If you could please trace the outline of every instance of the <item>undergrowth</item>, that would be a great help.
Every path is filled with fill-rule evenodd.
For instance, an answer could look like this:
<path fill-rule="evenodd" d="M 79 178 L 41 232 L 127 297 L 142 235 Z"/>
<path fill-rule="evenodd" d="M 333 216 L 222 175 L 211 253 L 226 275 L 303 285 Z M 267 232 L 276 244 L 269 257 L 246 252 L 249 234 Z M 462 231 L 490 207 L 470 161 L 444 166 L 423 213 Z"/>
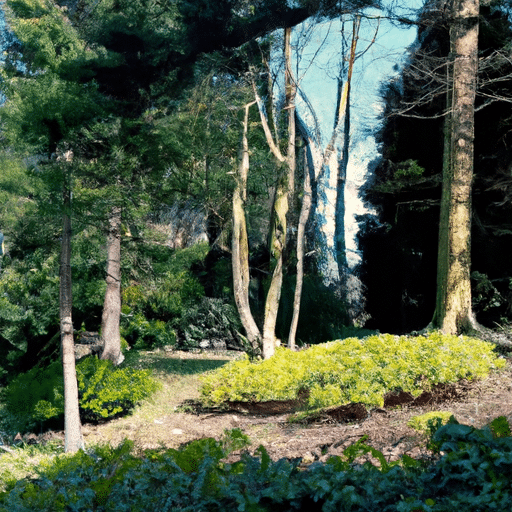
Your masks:
<path fill-rule="evenodd" d="M 451 336 L 433 332 L 427 336 L 395 336 L 388 334 L 374 335 L 363 339 L 351 338 L 314 346 L 304 351 L 294 352 L 278 346 L 274 356 L 268 360 L 252 362 L 247 359 L 230 362 L 223 367 L 205 375 L 202 380 L 201 396 L 206 405 L 218 405 L 228 401 L 262 401 L 295 399 L 301 396 L 308 397 L 304 407 L 310 410 L 356 402 L 371 406 L 382 406 L 385 394 L 391 391 L 402 390 L 416 396 L 440 383 L 452 383 L 464 378 L 471 380 L 485 378 L 491 370 L 504 367 L 506 361 L 496 355 L 491 344 L 474 338 Z"/>
<path fill-rule="evenodd" d="M 76 366 L 79 395 L 80 414 L 82 421 L 97 421 L 115 417 L 130 412 L 138 403 L 147 398 L 158 389 L 159 384 L 151 375 L 150 370 L 144 370 L 127 367 L 115 367 L 109 360 L 101 360 L 94 357 L 88 357 L 81 360 Z M 25 432 L 31 429 L 53 426 L 61 427 L 64 411 L 64 387 L 61 362 L 57 361 L 44 368 L 35 368 L 18 376 L 1 392 L 0 399 L 3 421 L 7 430 Z"/>
<path fill-rule="evenodd" d="M 226 431 L 222 439 L 205 438 L 187 443 L 179 449 L 154 449 L 136 453 L 132 442 L 126 441 L 115 448 L 105 445 L 72 455 L 65 454 L 42 460 L 34 469 L 34 476 L 15 481 L 14 477 L 5 482 L 0 497 L 0 512 L 27 512 L 37 510 L 57 511 L 61 510 L 126 512 L 152 510 L 165 511 L 223 511 L 227 510 L 268 512 L 302 510 L 343 511 L 451 512 L 455 510 L 478 512 L 509 509 L 512 502 L 512 439 L 507 418 L 499 417 L 483 430 L 459 424 L 452 418 L 449 423 L 433 430 L 430 445 L 437 455 L 428 462 L 416 460 L 406 455 L 398 461 L 388 462 L 381 452 L 366 444 L 364 437 L 344 450 L 343 455 L 331 457 L 326 463 L 316 463 L 304 468 L 300 459 L 272 461 L 262 445 L 251 455 L 244 451 L 230 463 L 225 460 L 231 452 L 248 447 L 249 439 L 238 429 Z M 368 456 L 377 463 L 372 464 Z"/>

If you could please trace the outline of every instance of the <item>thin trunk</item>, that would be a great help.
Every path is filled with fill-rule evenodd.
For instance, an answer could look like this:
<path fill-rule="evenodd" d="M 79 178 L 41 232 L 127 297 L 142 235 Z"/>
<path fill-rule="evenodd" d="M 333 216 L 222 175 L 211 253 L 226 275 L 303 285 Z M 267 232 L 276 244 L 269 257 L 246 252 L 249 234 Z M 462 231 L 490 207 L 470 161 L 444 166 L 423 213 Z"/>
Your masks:
<path fill-rule="evenodd" d="M 448 156 L 445 155 L 445 167 L 443 171 L 443 194 L 441 206 L 440 231 L 440 245 L 446 243 L 448 248 L 439 247 L 437 299 L 433 325 L 446 333 L 456 334 L 470 330 L 477 326 L 471 307 L 470 263 L 471 207 L 471 193 L 473 177 L 474 143 L 474 106 L 477 82 L 478 60 L 478 30 L 479 0 L 453 0 L 453 22 L 450 33 L 453 56 L 452 96 L 450 120 L 450 135 Z"/>
<path fill-rule="evenodd" d="M 115 205 L 111 210 L 108 221 L 109 227 L 107 238 L 107 257 L 106 280 L 107 286 L 104 301 L 101 329 L 101 336 L 103 344 L 103 350 L 101 355 L 101 359 L 110 359 L 115 365 L 119 365 L 124 359 L 121 349 L 120 328 L 121 298 L 121 269 L 120 265 L 121 251 L 121 208 Z"/>
<path fill-rule="evenodd" d="M 233 225 L 232 248 L 232 263 L 234 294 L 236 304 L 242 324 L 246 333 L 247 339 L 253 349 L 257 349 L 261 341 L 261 334 L 250 309 L 249 296 L 250 273 L 249 268 L 249 250 L 245 214 L 245 208 L 247 180 L 249 168 L 249 154 L 247 137 L 249 108 L 254 102 L 245 105 L 245 112 L 239 160 L 239 172 L 233 197 Z"/>
<path fill-rule="evenodd" d="M 68 179 L 63 188 L 63 226 L 61 248 L 60 277 L 60 322 L 64 387 L 65 448 L 65 452 L 75 452 L 84 447 L 79 411 L 78 387 L 76 374 L 72 316 L 72 288 L 71 265 L 71 221 L 70 217 L 71 201 L 71 193 Z"/>
<path fill-rule="evenodd" d="M 288 347 L 293 350 L 296 344 L 296 336 L 298 321 L 300 313 L 300 309 L 304 274 L 305 238 L 306 225 L 310 215 L 312 200 L 312 194 L 310 173 L 311 168 L 308 162 L 307 153 L 304 157 L 304 185 L 301 209 L 299 217 L 297 235 L 297 273 L 293 307 L 293 313 L 288 341 Z M 307 150 L 305 147 L 305 154 Z"/>
<path fill-rule="evenodd" d="M 288 141 L 286 158 L 281 154 L 276 144 L 269 142 L 270 147 L 277 147 L 274 153 L 279 160 L 285 162 L 286 168 L 279 180 L 275 194 L 271 227 L 270 248 L 271 254 L 275 262 L 270 286 L 266 297 L 263 333 L 263 358 L 268 359 L 273 355 L 279 342 L 276 337 L 275 333 L 283 280 L 284 255 L 287 242 L 287 217 L 289 209 L 289 198 L 293 195 L 296 163 L 295 150 L 295 138 L 296 134 L 295 117 L 296 84 L 292 73 L 291 52 L 291 28 L 285 28 L 284 46 L 285 64 L 285 108 L 288 114 Z M 262 121 L 266 134 L 270 133 L 266 119 L 261 115 Z"/>

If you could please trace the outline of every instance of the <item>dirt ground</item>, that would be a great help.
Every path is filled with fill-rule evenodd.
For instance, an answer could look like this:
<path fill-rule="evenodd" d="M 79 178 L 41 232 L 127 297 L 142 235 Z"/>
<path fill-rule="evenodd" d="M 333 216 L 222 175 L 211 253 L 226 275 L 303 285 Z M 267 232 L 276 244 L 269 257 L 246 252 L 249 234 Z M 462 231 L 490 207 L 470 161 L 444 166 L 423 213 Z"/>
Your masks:
<path fill-rule="evenodd" d="M 104 441 L 116 444 L 126 438 L 132 439 L 142 449 L 162 446 L 176 447 L 191 440 L 206 437 L 219 438 L 225 429 L 240 428 L 252 441 L 249 451 L 253 452 L 261 443 L 266 448 L 272 459 L 289 458 L 302 458 L 304 464 L 316 461 L 323 461 L 332 455 L 341 454 L 344 448 L 364 436 L 368 436 L 366 443 L 382 451 L 389 460 L 395 460 L 404 454 L 417 458 L 430 456 L 425 447 L 426 437 L 406 425 L 411 417 L 430 411 L 450 411 L 460 423 L 482 427 L 498 416 L 505 416 L 512 422 L 512 359 L 507 359 L 507 368 L 479 382 L 460 382 L 455 385 L 438 388 L 432 393 L 422 395 L 415 400 L 405 394 L 387 396 L 384 407 L 367 411 L 361 406 L 356 404 L 332 410 L 314 419 L 310 424 L 289 423 L 290 404 L 273 403 L 261 404 L 234 404 L 229 411 L 204 410 L 196 406 L 197 388 L 194 382 L 177 393 L 169 388 L 165 408 L 159 404 L 141 419 L 136 414 L 100 425 L 84 425 L 83 429 L 86 445 Z M 62 432 L 50 432 L 39 436 L 33 436 L 32 442 L 64 437 Z M 190 354 L 169 356 L 191 358 Z"/>

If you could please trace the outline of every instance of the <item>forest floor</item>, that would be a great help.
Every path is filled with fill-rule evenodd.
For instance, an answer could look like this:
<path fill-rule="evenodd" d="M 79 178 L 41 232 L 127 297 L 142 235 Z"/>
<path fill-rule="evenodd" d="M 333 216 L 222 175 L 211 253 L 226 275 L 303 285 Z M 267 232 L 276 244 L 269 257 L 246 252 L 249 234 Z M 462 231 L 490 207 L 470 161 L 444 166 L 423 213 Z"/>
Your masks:
<path fill-rule="evenodd" d="M 384 408 L 377 408 L 368 412 L 358 404 L 336 409 L 317 417 L 309 423 L 289 423 L 290 412 L 285 404 L 271 403 L 249 404 L 234 404 L 231 410 L 202 409 L 197 403 L 201 373 L 214 369 L 237 357 L 236 352 L 223 354 L 155 351 L 129 354 L 130 364 L 142 368 L 151 368 L 163 383 L 162 389 L 149 401 L 141 405 L 129 416 L 97 425 L 85 424 L 83 430 L 86 445 L 109 442 L 115 446 L 126 438 L 133 440 L 137 448 L 177 447 L 185 442 L 204 437 L 221 437 L 225 429 L 240 428 L 251 440 L 250 453 L 263 444 L 274 461 L 281 458 L 302 458 L 304 464 L 319 460 L 323 461 L 332 455 L 340 454 L 345 447 L 368 435 L 366 443 L 380 450 L 390 460 L 395 460 L 404 454 L 417 458 L 429 458 L 430 454 L 426 448 L 426 436 L 406 425 L 412 417 L 431 411 L 450 411 L 459 422 L 481 428 L 500 415 L 512 420 L 512 358 L 508 358 L 506 368 L 498 373 L 493 373 L 486 380 L 476 382 L 462 381 L 454 385 L 440 387 L 412 402 L 405 394 L 387 396 Z M 23 437 L 29 442 L 36 443 L 52 440 L 58 442 L 63 439 L 63 432 L 51 432 Z"/>

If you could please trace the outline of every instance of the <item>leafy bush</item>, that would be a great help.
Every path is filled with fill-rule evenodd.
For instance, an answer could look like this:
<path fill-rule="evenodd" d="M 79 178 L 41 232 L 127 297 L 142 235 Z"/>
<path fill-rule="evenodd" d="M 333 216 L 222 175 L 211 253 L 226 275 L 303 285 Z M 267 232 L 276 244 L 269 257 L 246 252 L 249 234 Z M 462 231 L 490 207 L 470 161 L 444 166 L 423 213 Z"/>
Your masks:
<path fill-rule="evenodd" d="M 229 452 L 246 447 L 249 439 L 239 430 L 228 431 L 220 441 L 208 438 L 190 442 L 179 449 L 147 450 L 139 457 L 133 454 L 133 443 L 126 441 L 116 448 L 100 446 L 87 453 L 81 451 L 74 455 L 56 456 L 52 461 L 46 460 L 34 469 L 38 477 L 6 482 L 6 491 L 0 494 L 0 512 L 44 510 L 87 510 L 125 512 L 136 510 L 182 511 L 279 511 L 308 510 L 365 512 L 450 512 L 454 510 L 468 510 L 479 512 L 510 509 L 512 482 L 512 438 L 496 436 L 493 432 L 494 423 L 504 426 L 503 419 L 498 419 L 488 428 L 480 430 L 452 422 L 440 428 L 434 438 L 443 454 L 429 463 L 417 461 L 407 456 L 389 464 L 381 452 L 365 444 L 365 437 L 346 449 L 342 456 L 331 457 L 326 463 L 315 463 L 304 469 L 299 469 L 300 459 L 272 461 L 264 447 L 260 446 L 253 457 L 244 452 L 236 462 L 226 463 Z M 364 460 L 368 454 L 378 461 L 377 467 Z"/>
<path fill-rule="evenodd" d="M 128 367 L 123 368 L 115 367 L 111 361 L 98 359 L 94 357 L 87 357 L 77 365 L 77 375 L 80 401 L 81 415 L 83 419 L 94 421 L 100 419 L 109 418 L 125 414 L 134 408 L 136 404 L 148 397 L 158 389 L 158 383 L 152 378 L 149 370 L 138 370 Z"/>
<path fill-rule="evenodd" d="M 396 390 L 402 390 L 417 396 L 435 384 L 455 382 L 463 378 L 478 379 L 486 377 L 491 369 L 504 367 L 505 361 L 494 354 L 492 345 L 477 339 L 431 333 L 428 337 L 422 336 L 416 337 L 385 335 L 374 335 L 363 339 L 351 338 L 314 346 L 296 353 L 280 346 L 272 358 L 254 363 L 247 359 L 231 362 L 219 369 L 204 376 L 201 392 L 203 401 L 209 404 L 220 404 L 226 401 L 257 401 L 295 399 L 306 390 L 309 394 L 307 409 L 313 409 L 358 402 L 371 406 L 382 406 L 385 393 Z"/>
<path fill-rule="evenodd" d="M 123 336 L 133 344 L 135 348 L 139 349 L 159 347 L 170 346 L 174 346 L 177 342 L 177 338 L 175 330 L 167 323 L 161 320 L 148 320 L 140 313 L 136 313 L 130 320 L 129 324 L 122 329 Z"/>
<path fill-rule="evenodd" d="M 149 348 L 174 345 L 178 342 L 177 331 L 183 316 L 187 314 L 189 310 L 199 303 L 204 295 L 204 290 L 199 281 L 193 274 L 190 269 L 196 262 L 204 258 L 208 248 L 207 244 L 198 244 L 192 247 L 176 250 L 169 256 L 170 250 L 166 247 L 163 253 L 160 248 L 152 248 L 147 256 L 151 262 L 148 266 L 152 270 L 134 280 L 123 289 L 123 296 L 122 323 L 121 328 L 122 334 L 130 344 L 140 348 Z"/>
<path fill-rule="evenodd" d="M 9 417 L 9 427 L 14 431 L 25 431 L 52 420 L 62 419 L 64 406 L 62 365 L 58 361 L 45 368 L 35 368 L 16 377 L 3 391 L 1 398 Z"/>
<path fill-rule="evenodd" d="M 80 361 L 76 367 L 79 390 L 81 415 L 83 420 L 95 421 L 127 413 L 138 403 L 152 394 L 157 388 L 158 384 L 151 376 L 149 370 L 136 370 L 128 367 L 124 368 L 115 367 L 110 361 L 89 357 Z M 54 422 L 61 423 L 64 409 L 62 366 L 60 362 L 55 362 L 46 368 L 35 368 L 15 378 L 4 390 L 1 398 L 9 418 L 7 427 L 14 431 L 25 431 Z"/>
<path fill-rule="evenodd" d="M 448 411 L 431 411 L 421 415 L 412 417 L 407 424 L 412 428 L 416 430 L 421 431 L 426 433 L 434 431 L 442 425 L 445 424 L 453 418 L 453 415 Z"/>

